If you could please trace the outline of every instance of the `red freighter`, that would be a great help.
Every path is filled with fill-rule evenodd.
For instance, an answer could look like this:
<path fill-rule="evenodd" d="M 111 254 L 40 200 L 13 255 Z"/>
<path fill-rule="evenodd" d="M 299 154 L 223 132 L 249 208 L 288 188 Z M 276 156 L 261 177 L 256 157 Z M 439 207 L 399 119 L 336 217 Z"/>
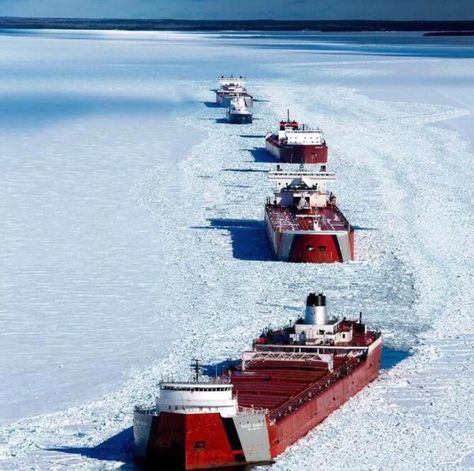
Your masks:
<path fill-rule="evenodd" d="M 244 78 L 242 76 L 238 77 L 233 77 L 232 75 L 228 77 L 221 76 L 219 80 L 219 88 L 216 92 L 216 103 L 222 106 L 228 107 L 233 99 L 238 97 L 242 97 L 246 100 L 247 104 L 251 107 L 253 103 L 253 98 L 247 91 Z"/>
<path fill-rule="evenodd" d="M 324 166 L 320 172 L 301 171 L 282 171 L 278 165 L 277 171 L 269 172 L 269 179 L 276 182 L 276 189 L 273 200 L 269 197 L 265 206 L 265 222 L 274 255 L 278 260 L 292 262 L 322 263 L 343 262 L 354 260 L 354 233 L 351 226 L 336 204 L 336 197 L 331 193 L 327 193 L 326 182 L 335 179 L 335 173 L 326 171 Z"/>
<path fill-rule="evenodd" d="M 287 163 L 310 164 L 324 164 L 327 162 L 328 150 L 324 136 L 320 129 L 313 129 L 305 125 L 299 125 L 299 123 L 293 120 L 291 121 L 288 114 L 287 120 L 280 121 L 278 133 L 269 133 L 265 139 L 267 152 L 269 152 L 282 162 Z"/>
<path fill-rule="evenodd" d="M 367 329 L 360 316 L 358 320 L 339 319 L 327 316 L 325 295 L 309 294 L 305 315 L 286 327 L 276 331 L 266 330 L 254 341 L 252 349 L 243 353 L 241 365 L 207 382 L 200 381 L 197 374 L 194 382 L 167 382 L 161 384 L 155 407 L 149 408 L 136 407 L 134 413 L 134 437 L 137 456 L 150 462 L 158 469 L 198 470 L 219 467 L 236 467 L 248 464 L 270 462 L 378 376 L 381 352 L 381 334 Z"/>

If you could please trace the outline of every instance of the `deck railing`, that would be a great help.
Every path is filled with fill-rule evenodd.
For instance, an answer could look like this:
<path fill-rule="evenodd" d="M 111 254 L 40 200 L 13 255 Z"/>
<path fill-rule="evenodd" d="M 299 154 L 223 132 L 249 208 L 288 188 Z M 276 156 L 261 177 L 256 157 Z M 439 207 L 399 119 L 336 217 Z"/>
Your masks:
<path fill-rule="evenodd" d="M 270 409 L 258 407 L 249 407 L 239 406 L 238 409 L 238 413 L 245 414 L 260 415 L 264 414 L 262 415 L 268 414 L 269 410 Z"/>

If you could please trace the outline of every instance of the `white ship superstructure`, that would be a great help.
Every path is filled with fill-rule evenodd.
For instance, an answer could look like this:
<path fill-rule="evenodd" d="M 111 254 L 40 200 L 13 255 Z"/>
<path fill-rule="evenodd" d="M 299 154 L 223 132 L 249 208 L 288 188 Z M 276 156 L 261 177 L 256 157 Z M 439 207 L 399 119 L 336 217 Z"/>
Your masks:
<path fill-rule="evenodd" d="M 232 99 L 226 114 L 229 123 L 238 124 L 252 123 L 252 101 L 250 97 L 243 96 L 239 96 Z"/>
<path fill-rule="evenodd" d="M 232 99 L 241 96 L 246 97 L 252 100 L 252 96 L 248 94 L 245 84 L 245 80 L 242 76 L 236 77 L 231 76 L 227 77 L 221 76 L 219 80 L 219 88 L 216 92 L 216 103 L 222 106 L 229 106 Z"/>

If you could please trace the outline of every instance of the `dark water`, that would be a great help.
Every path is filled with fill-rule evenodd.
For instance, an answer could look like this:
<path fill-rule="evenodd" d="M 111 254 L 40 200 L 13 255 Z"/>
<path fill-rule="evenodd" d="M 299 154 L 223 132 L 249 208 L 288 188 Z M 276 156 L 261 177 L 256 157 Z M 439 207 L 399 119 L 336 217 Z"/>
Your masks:
<path fill-rule="evenodd" d="M 405 351 L 392 349 L 387 347 L 382 347 L 381 365 L 381 369 L 389 369 L 393 367 L 410 356 L 410 353 Z"/>

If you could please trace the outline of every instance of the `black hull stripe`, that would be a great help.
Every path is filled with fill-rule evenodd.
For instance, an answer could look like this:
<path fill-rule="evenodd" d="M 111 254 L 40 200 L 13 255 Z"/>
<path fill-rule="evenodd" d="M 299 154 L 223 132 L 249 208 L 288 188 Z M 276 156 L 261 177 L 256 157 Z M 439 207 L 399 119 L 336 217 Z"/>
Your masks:
<path fill-rule="evenodd" d="M 234 453 L 234 457 L 237 462 L 245 462 L 245 457 L 240 439 L 233 419 L 231 418 L 221 418 L 227 437 L 233 451 L 236 452 L 241 452 L 239 453 Z"/>
<path fill-rule="evenodd" d="M 339 259 L 340 262 L 344 262 L 342 255 L 342 253 L 341 249 L 337 235 L 332 235 L 332 236 L 335 246 L 336 247 Z"/>

